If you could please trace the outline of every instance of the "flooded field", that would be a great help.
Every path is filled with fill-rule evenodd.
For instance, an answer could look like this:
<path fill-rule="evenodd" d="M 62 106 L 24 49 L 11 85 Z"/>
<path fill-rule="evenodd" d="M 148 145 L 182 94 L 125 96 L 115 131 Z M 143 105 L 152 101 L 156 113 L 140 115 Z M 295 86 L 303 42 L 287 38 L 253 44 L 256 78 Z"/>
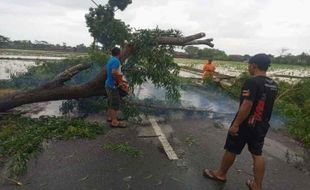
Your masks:
<path fill-rule="evenodd" d="M 270 68 L 269 67 L 268 75 L 274 78 L 285 81 L 293 81 L 297 79 L 291 78 L 290 79 L 289 76 L 296 77 L 310 77 L 310 67 L 306 67 L 295 65 L 272 64 Z M 216 71 L 222 74 L 238 77 L 241 73 L 247 72 L 247 66 L 248 66 L 246 62 L 242 62 L 222 61 L 214 61 L 214 62 L 216 66 Z M 203 66 L 206 62 L 206 60 L 186 59 L 175 59 L 176 63 L 177 63 L 181 66 L 188 66 L 193 68 L 202 70 Z M 287 75 L 288 77 L 281 77 L 277 75 Z"/>
<path fill-rule="evenodd" d="M 0 80 L 6 80 L 10 79 L 11 75 L 16 75 L 20 73 L 25 73 L 29 67 L 35 66 L 35 61 L 16 60 L 8 60 L 0 59 Z"/>

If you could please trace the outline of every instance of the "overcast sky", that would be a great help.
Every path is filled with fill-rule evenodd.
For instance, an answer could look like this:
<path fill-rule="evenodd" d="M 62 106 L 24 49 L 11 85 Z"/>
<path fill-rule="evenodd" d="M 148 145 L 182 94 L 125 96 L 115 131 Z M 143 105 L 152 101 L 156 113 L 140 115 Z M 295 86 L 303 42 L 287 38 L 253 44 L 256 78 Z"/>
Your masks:
<path fill-rule="evenodd" d="M 116 16 L 132 26 L 136 28 L 154 28 L 158 25 L 162 29 L 175 28 L 181 30 L 186 35 L 193 34 L 199 32 L 205 32 L 207 37 L 213 37 L 216 48 L 226 51 L 229 54 L 253 54 L 263 52 L 279 55 L 281 48 L 288 48 L 290 53 L 297 54 L 304 52 L 310 53 L 310 0 L 133 0 L 133 3 L 123 12 L 118 12 Z M 14 40 L 28 39 L 33 41 L 36 40 L 44 40 L 53 43 L 60 43 L 65 42 L 69 45 L 75 45 L 83 43 L 87 44 L 91 44 L 91 38 L 85 23 L 85 15 L 90 7 L 95 5 L 89 0 L 0 0 L 0 35 L 7 36 Z M 105 4 L 108 0 L 96 0 L 96 2 Z"/>

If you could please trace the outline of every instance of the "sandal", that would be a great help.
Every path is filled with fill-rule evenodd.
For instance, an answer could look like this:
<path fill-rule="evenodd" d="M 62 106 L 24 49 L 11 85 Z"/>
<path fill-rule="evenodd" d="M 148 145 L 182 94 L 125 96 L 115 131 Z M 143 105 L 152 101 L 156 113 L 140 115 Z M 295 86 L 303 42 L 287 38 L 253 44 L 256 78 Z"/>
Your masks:
<path fill-rule="evenodd" d="M 113 128 L 126 128 L 126 126 L 121 124 L 115 125 L 110 124 L 110 127 Z"/>
<path fill-rule="evenodd" d="M 248 179 L 250 180 L 247 180 L 246 184 L 249 189 L 250 190 L 254 190 L 253 187 L 254 180 L 252 179 Z"/>
<path fill-rule="evenodd" d="M 228 180 L 225 179 L 221 179 L 214 175 L 213 171 L 212 170 L 204 169 L 203 172 L 203 176 L 212 180 L 218 181 L 224 183 Z"/>

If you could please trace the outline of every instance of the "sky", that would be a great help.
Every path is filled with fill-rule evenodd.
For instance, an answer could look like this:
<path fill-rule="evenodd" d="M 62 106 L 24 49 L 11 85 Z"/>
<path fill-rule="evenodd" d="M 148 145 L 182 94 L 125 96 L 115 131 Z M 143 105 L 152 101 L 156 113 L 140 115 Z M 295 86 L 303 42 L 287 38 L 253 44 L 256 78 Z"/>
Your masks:
<path fill-rule="evenodd" d="M 116 13 L 116 18 L 121 19 L 132 27 L 137 29 L 146 28 L 154 28 L 157 26 L 162 29 L 168 29 L 172 28 L 181 30 L 185 36 L 201 32 L 206 33 L 206 38 L 214 38 L 215 48 L 223 50 L 229 54 L 245 54 L 268 53 L 276 55 L 280 54 L 283 48 L 288 49 L 288 53 L 297 54 L 303 52 L 310 53 L 310 0 L 132 0 L 133 2 L 125 11 Z M 69 45 L 75 45 L 83 43 L 89 45 L 92 40 L 85 22 L 85 15 L 90 7 L 96 7 L 90 0 L 0 0 L 0 34 L 9 37 L 13 40 L 44 40 L 54 44 L 66 42 Z M 105 4 L 108 0 L 94 0 L 98 3 Z"/>

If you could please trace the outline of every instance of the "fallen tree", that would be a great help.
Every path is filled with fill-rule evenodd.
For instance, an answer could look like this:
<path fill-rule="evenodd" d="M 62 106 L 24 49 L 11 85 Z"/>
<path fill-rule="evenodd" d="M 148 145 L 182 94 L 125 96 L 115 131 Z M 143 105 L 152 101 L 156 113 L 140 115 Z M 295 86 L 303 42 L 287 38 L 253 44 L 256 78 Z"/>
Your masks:
<path fill-rule="evenodd" d="M 84 98 L 95 96 L 105 96 L 106 92 L 104 86 L 106 78 L 106 72 L 105 68 L 95 77 L 90 81 L 80 85 L 75 85 L 71 86 L 64 83 L 68 81 L 73 77 L 82 71 L 90 68 L 93 64 L 88 63 L 86 64 L 79 64 L 68 69 L 56 76 L 54 80 L 50 81 L 45 84 L 33 89 L 25 91 L 18 91 L 0 98 L 0 112 L 4 112 L 16 107 L 26 104 L 34 103 L 39 102 L 61 100 L 66 100 Z M 212 40 L 213 39 L 197 40 L 205 37 L 205 33 L 199 33 L 194 35 L 183 37 L 160 36 L 154 42 L 154 46 L 163 45 L 172 45 L 183 46 L 195 44 L 203 44 L 208 46 L 213 47 Z M 121 60 L 124 61 L 135 53 L 138 49 L 135 49 L 133 44 L 129 43 L 123 46 L 122 50 Z"/>

